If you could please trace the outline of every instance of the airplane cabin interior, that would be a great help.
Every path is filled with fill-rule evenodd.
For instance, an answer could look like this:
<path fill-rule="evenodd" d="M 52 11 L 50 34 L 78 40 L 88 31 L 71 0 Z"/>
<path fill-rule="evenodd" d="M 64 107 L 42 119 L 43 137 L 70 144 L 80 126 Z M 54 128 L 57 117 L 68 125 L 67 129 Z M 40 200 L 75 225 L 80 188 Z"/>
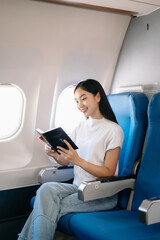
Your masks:
<path fill-rule="evenodd" d="M 119 170 L 118 179 L 104 180 L 91 183 L 84 182 L 79 188 L 78 193 L 79 200 L 86 201 L 108 197 L 118 193 L 119 198 L 116 209 L 109 211 L 86 213 L 70 213 L 60 218 L 55 239 L 60 240 L 154 240 L 160 239 L 160 161 L 159 157 L 160 151 L 160 43 L 160 0 L 24 0 L 0 0 L 0 158 L 0 240 L 16 240 L 33 207 L 36 192 L 41 185 L 47 182 L 71 182 L 73 175 L 73 166 L 62 167 L 45 153 L 43 144 L 35 130 L 39 128 L 45 131 L 54 128 L 61 127 L 70 135 L 73 130 L 83 118 L 76 106 L 73 95 L 75 86 L 82 80 L 94 79 L 100 82 L 104 89 L 109 102 L 124 133 L 124 141 L 119 158 Z"/>

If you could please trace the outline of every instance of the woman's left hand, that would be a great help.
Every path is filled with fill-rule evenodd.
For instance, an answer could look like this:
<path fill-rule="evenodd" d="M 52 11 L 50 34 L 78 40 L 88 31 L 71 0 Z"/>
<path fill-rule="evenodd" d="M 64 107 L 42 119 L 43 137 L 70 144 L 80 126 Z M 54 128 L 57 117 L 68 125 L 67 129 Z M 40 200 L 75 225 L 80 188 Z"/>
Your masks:
<path fill-rule="evenodd" d="M 78 154 L 72 147 L 68 141 L 64 140 L 63 139 L 64 143 L 68 146 L 68 149 L 66 149 L 62 147 L 58 146 L 57 149 L 58 147 L 58 152 L 63 155 L 63 159 L 64 158 L 71 163 L 75 165 L 79 165 L 81 159 Z"/>

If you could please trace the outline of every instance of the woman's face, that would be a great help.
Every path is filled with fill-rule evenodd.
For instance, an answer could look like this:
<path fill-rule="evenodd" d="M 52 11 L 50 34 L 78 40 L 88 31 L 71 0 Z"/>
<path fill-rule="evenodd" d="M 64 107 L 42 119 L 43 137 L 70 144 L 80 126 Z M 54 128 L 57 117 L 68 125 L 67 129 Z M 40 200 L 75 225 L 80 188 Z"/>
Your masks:
<path fill-rule="evenodd" d="M 100 95 L 98 92 L 96 96 L 95 95 L 91 93 L 86 91 L 79 87 L 79 88 L 76 89 L 74 96 L 75 96 L 75 100 L 77 104 L 78 109 L 83 113 L 85 117 L 90 117 L 94 119 L 98 119 L 103 117 L 101 113 L 100 112 L 99 107 Z"/>

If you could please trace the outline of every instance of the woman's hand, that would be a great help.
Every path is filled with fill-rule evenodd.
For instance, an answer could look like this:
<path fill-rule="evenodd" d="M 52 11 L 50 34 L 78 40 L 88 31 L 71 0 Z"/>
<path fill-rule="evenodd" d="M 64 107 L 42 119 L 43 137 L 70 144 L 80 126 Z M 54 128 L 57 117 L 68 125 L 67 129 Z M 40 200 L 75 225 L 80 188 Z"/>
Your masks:
<path fill-rule="evenodd" d="M 55 150 L 52 149 L 49 145 L 45 144 L 45 152 L 48 156 L 53 157 L 55 161 L 59 164 L 63 166 L 67 166 L 69 163 L 70 162 L 63 158 L 62 156 L 57 154 Z"/>
<path fill-rule="evenodd" d="M 55 157 L 56 157 L 56 153 L 55 150 L 54 150 L 47 144 L 45 144 L 45 148 L 44 146 L 45 150 L 45 152 L 48 156 Z"/>
<path fill-rule="evenodd" d="M 62 155 L 65 160 L 75 165 L 79 165 L 81 160 L 81 159 L 78 154 L 72 147 L 69 143 L 68 141 L 64 140 L 63 139 L 64 143 L 68 146 L 68 149 L 66 149 L 62 147 L 58 146 L 57 149 L 58 147 L 58 152 Z"/>
<path fill-rule="evenodd" d="M 45 150 L 45 152 L 48 156 L 55 157 L 56 155 L 55 149 L 54 151 L 53 148 L 51 148 L 48 144 L 45 144 L 44 148 Z M 42 137 L 40 135 L 39 139 L 45 143 L 46 143 Z"/>

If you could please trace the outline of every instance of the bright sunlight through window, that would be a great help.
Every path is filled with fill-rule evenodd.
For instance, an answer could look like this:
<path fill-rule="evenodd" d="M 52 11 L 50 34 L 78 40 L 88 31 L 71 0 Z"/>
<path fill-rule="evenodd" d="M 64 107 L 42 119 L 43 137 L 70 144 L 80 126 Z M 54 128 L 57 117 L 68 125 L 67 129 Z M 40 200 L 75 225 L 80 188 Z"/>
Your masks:
<path fill-rule="evenodd" d="M 24 112 L 25 101 L 25 97 L 21 89 L 16 86 L 12 84 L 0 84 L 0 133 L 0 141 L 8 140 L 10 138 L 16 135 L 20 130 L 23 122 Z"/>
<path fill-rule="evenodd" d="M 77 108 L 76 103 L 74 99 L 74 90 L 75 86 L 69 86 L 63 90 L 58 99 L 57 106 L 55 121 L 56 128 L 57 127 L 62 127 L 69 135 L 72 131 L 82 119 L 84 119 L 83 115 Z"/>

